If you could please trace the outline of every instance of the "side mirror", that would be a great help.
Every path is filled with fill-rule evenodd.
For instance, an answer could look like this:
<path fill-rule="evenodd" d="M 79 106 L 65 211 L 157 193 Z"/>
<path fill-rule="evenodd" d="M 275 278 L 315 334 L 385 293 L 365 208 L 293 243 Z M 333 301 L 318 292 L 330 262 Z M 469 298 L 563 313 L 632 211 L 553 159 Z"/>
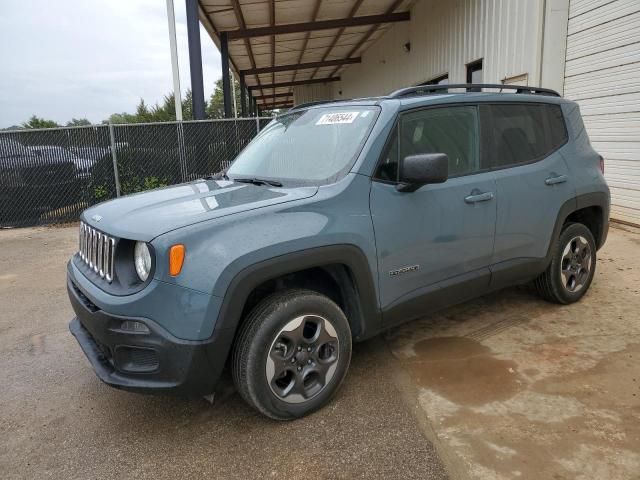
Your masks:
<path fill-rule="evenodd" d="M 403 192 L 412 192 L 426 184 L 444 183 L 448 177 L 448 156 L 443 153 L 431 153 L 408 156 L 402 161 L 400 172 L 400 182 L 397 187 L 397 190 Z"/>

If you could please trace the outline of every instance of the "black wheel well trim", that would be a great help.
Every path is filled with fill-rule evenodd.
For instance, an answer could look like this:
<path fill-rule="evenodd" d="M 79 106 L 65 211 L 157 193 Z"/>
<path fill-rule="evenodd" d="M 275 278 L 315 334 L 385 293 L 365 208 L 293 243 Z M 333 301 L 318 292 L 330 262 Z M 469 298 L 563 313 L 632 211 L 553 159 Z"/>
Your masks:
<path fill-rule="evenodd" d="M 226 329 L 237 330 L 249 295 L 258 287 L 266 282 L 286 275 L 313 268 L 322 268 L 339 265 L 346 267 L 346 271 L 342 274 L 336 269 L 327 268 L 327 272 L 331 275 L 340 287 L 345 287 L 345 282 L 351 282 L 356 294 L 359 308 L 359 318 L 348 320 L 357 322 L 360 334 L 354 337 L 354 341 L 369 336 L 379 331 L 381 324 L 381 315 L 373 276 L 365 255 L 360 248 L 349 244 L 341 244 L 301 250 L 270 258 L 246 267 L 235 275 L 227 287 L 214 329 L 214 336 L 218 330 Z"/>
<path fill-rule="evenodd" d="M 601 209 L 602 213 L 602 227 L 599 233 L 599 238 L 595 238 L 596 244 L 598 249 L 604 244 L 607 235 L 610 203 L 609 194 L 605 192 L 592 192 L 583 194 L 570 199 L 563 204 L 559 211 L 551 238 L 548 246 L 546 258 L 547 265 L 553 255 L 553 249 L 554 243 L 559 237 L 563 226 L 571 215 L 581 210 L 592 207 L 597 207 Z"/>

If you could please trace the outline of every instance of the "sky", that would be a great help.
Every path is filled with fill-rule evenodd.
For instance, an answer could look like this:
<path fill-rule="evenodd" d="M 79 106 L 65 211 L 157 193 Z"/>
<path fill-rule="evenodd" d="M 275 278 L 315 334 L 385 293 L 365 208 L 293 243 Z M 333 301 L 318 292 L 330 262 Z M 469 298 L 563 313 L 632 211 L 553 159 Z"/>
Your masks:
<path fill-rule="evenodd" d="M 149 105 L 154 104 L 173 91 L 166 4 L 164 0 L 0 0 L 0 129 L 21 124 L 34 115 L 63 124 L 74 118 L 86 118 L 98 124 L 112 113 L 133 112 L 141 97 Z M 183 94 L 190 86 L 185 0 L 174 0 L 181 88 Z M 200 29 L 202 51 L 205 98 L 213 92 L 214 84 L 221 75 L 219 52 L 202 25 Z"/>

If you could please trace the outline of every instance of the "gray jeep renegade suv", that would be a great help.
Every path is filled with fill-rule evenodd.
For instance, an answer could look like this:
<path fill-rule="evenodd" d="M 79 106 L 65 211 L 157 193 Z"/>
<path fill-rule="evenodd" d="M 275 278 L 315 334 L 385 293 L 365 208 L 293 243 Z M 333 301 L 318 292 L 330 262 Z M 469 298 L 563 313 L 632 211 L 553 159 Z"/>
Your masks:
<path fill-rule="evenodd" d="M 486 91 L 487 85 L 409 87 L 385 97 L 300 106 L 273 120 L 239 155 L 229 169 L 212 177 L 114 200 L 89 208 L 81 216 L 80 249 L 68 263 L 68 293 L 76 315 L 69 326 L 101 380 L 114 387 L 141 392 L 177 392 L 201 395 L 211 394 L 226 364 L 242 397 L 263 414 L 276 419 L 298 418 L 321 407 L 331 398 L 348 372 L 353 342 L 366 339 L 390 327 L 507 286 L 533 281 L 542 297 L 561 304 L 576 302 L 587 292 L 594 275 L 597 252 L 607 237 L 610 196 L 603 175 L 602 158 L 592 149 L 576 104 L 547 89 L 520 87 L 513 93 Z"/>

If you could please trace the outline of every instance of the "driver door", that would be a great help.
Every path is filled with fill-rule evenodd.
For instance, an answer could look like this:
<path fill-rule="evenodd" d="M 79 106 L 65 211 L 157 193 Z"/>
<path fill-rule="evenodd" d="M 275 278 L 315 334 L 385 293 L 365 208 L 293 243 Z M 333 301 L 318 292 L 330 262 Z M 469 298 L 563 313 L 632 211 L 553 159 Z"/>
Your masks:
<path fill-rule="evenodd" d="M 421 316 L 435 309 L 482 294 L 488 289 L 496 219 L 496 189 L 494 175 L 481 163 L 479 143 L 479 119 L 477 106 L 456 106 L 434 107 L 401 114 L 396 131 L 389 140 L 372 184 L 370 199 L 370 207 L 374 226 L 378 258 L 379 286 L 383 318 L 386 325 L 397 323 Z M 401 178 L 399 158 L 424 153 L 446 153 L 449 159 L 449 179 L 443 183 L 423 186 L 413 192 L 399 192 L 396 187 Z"/>

